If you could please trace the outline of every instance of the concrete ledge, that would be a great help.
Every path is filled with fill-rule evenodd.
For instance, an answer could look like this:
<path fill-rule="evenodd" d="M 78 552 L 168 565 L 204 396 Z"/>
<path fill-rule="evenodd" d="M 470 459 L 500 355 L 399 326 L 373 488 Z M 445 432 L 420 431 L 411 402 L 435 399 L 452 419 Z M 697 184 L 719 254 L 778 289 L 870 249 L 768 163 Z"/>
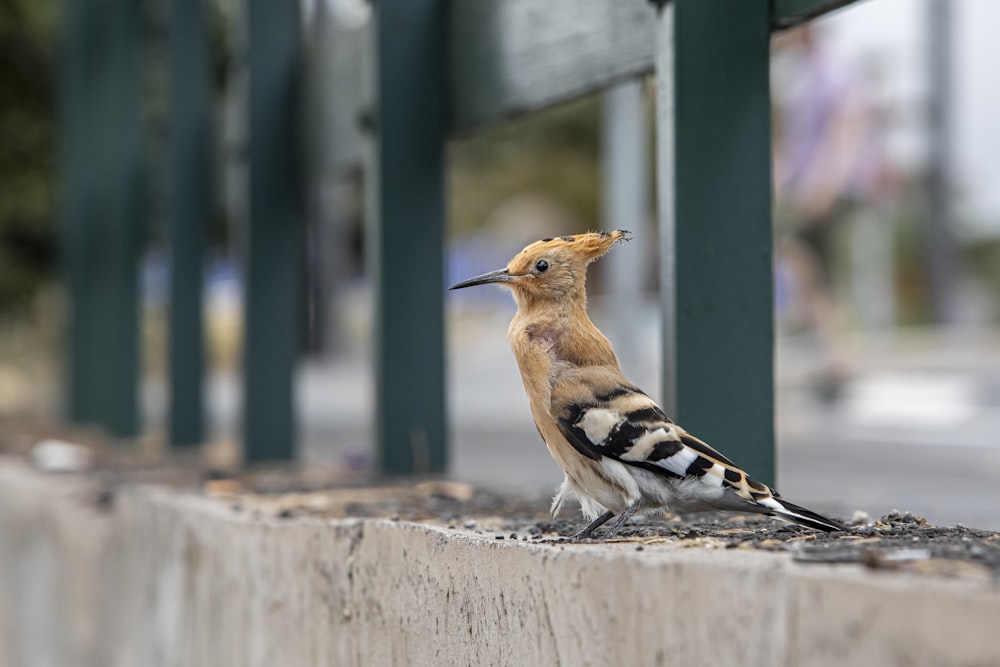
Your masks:
<path fill-rule="evenodd" d="M 496 540 L 436 526 L 374 519 L 276 519 L 235 512 L 225 503 L 196 494 L 142 485 L 122 487 L 111 507 L 95 503 L 100 488 L 92 478 L 41 475 L 19 462 L 0 460 L 0 665 L 144 665 L 580 665 L 999 665 L 1000 592 L 994 582 L 867 570 L 858 566 L 802 565 L 783 554 L 721 549 L 652 547 L 636 552 L 634 544 L 560 545 Z"/>

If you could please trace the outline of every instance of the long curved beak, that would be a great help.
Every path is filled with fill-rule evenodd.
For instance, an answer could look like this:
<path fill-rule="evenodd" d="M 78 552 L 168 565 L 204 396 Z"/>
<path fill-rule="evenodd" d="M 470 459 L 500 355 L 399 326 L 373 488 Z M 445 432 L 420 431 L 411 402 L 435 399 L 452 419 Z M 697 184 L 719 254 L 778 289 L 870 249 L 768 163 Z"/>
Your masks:
<path fill-rule="evenodd" d="M 490 283 L 498 283 L 511 282 L 515 279 L 507 272 L 509 271 L 505 268 L 474 277 L 460 282 L 450 287 L 449 290 L 453 290 Z"/>

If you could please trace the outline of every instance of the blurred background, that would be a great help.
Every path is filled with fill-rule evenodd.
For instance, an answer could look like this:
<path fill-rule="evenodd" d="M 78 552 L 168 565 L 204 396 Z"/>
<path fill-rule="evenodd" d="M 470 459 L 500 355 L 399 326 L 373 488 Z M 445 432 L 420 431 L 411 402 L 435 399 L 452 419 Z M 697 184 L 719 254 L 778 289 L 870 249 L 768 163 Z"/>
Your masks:
<path fill-rule="evenodd" d="M 896 507 L 939 521 L 1000 530 L 1000 187 L 1000 93 L 992 69 L 1000 50 L 990 28 L 1000 24 L 1000 6 L 992 0 L 869 0 L 773 38 L 772 53 L 776 263 L 778 488 L 805 505 L 880 514 Z M 59 220 L 60 149 L 57 98 L 63 3 L 52 0 L 0 0 L 0 419 L 14 425 L 56 420 L 64 413 L 67 295 Z M 304 90 L 306 226 L 303 272 L 307 319 L 296 380 L 300 459 L 360 471 L 372 466 L 372 288 L 366 276 L 362 173 L 341 167 L 328 144 L 329 82 L 335 57 L 324 38 L 332 30 L 361 30 L 369 19 L 369 6 L 359 0 L 311 0 L 302 6 L 307 72 Z M 608 137 L 614 92 L 592 96 L 452 140 L 447 149 L 448 281 L 501 267 L 524 245 L 543 236 L 619 227 L 607 204 Z M 246 119 L 239 109 L 246 93 L 245 18 L 239 0 L 212 0 L 210 18 L 213 183 L 211 248 L 205 260 L 207 455 L 222 465 L 238 458 L 241 400 L 242 288 L 241 252 L 247 204 Z M 499 288 L 447 296 L 448 387 L 453 477 L 494 487 L 553 488 L 562 477 L 536 434 L 505 335 L 514 304 Z M 144 0 L 142 58 L 143 253 L 137 288 L 141 296 L 141 443 L 152 451 L 165 449 L 168 278 L 165 175 L 168 147 L 168 1 Z M 627 374 L 654 396 L 659 396 L 659 339 L 651 81 L 643 81 L 622 123 L 638 129 L 644 165 L 634 172 L 646 201 L 637 239 L 594 267 L 590 279 L 593 319 L 615 342 Z"/>

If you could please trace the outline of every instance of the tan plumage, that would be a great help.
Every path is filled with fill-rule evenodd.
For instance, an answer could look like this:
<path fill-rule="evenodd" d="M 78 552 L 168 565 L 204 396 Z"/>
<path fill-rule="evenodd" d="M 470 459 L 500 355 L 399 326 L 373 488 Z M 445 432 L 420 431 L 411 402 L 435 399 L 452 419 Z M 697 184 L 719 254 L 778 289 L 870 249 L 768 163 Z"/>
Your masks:
<path fill-rule="evenodd" d="M 555 513 L 569 495 L 578 498 L 585 516 L 594 521 L 576 536 L 587 536 L 613 516 L 618 515 L 612 534 L 636 511 L 663 509 L 678 511 L 728 510 L 763 513 L 821 530 L 840 530 L 840 524 L 785 501 L 775 492 L 751 478 L 726 457 L 672 422 L 655 402 L 625 378 L 609 341 L 587 316 L 585 287 L 587 266 L 608 251 L 616 242 L 628 239 L 627 232 L 620 230 L 544 239 L 527 246 L 502 269 L 454 285 L 451 290 L 493 282 L 510 287 L 518 307 L 507 334 L 518 363 L 536 426 L 550 452 L 566 475 L 552 505 Z"/>

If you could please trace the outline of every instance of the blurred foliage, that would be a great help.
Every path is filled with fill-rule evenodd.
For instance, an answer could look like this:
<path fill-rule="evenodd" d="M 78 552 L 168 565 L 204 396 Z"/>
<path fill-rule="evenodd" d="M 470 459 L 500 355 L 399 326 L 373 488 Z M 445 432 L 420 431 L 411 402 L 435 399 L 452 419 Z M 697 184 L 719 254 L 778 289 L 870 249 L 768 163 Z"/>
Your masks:
<path fill-rule="evenodd" d="M 459 233 L 481 226 L 495 209 L 510 198 L 525 192 L 545 195 L 567 209 L 569 213 L 590 228 L 598 227 L 600 214 L 600 96 L 590 96 L 552 109 L 479 130 L 474 135 L 451 141 L 449 147 L 449 178 L 448 193 L 449 219 L 453 232 Z"/>
<path fill-rule="evenodd" d="M 57 190 L 58 184 L 56 59 L 58 54 L 59 4 L 54 0 L 0 0 L 0 315 L 22 312 L 34 302 L 39 290 L 57 269 Z M 169 19 L 169 1 L 151 0 L 143 4 L 143 110 L 148 154 L 151 239 L 161 238 L 165 178 L 162 172 L 167 138 L 167 30 Z M 224 86 L 232 50 L 219 1 L 207 6 L 212 44 L 212 84 L 217 92 Z M 225 224 L 220 214 L 212 229 L 213 239 L 226 240 Z"/>
<path fill-rule="evenodd" d="M 31 303 L 44 279 L 54 270 L 56 255 L 54 232 L 55 184 L 55 91 L 53 63 L 55 52 L 56 8 L 53 0 L 0 0 L 0 185 L 0 315 L 22 309 Z"/>

